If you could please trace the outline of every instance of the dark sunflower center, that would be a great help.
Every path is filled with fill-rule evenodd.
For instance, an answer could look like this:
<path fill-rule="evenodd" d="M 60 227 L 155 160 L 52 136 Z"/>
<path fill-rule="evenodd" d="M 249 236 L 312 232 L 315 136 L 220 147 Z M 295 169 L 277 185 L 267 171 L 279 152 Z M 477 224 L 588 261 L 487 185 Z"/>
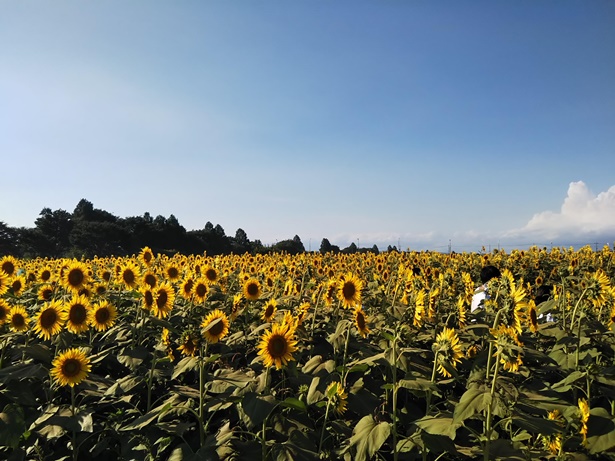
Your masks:
<path fill-rule="evenodd" d="M 265 317 L 270 317 L 273 315 L 274 307 L 274 306 L 270 304 L 271 305 L 267 305 L 265 312 Z"/>
<path fill-rule="evenodd" d="M 13 291 L 16 292 L 20 291 L 22 287 L 22 284 L 20 280 L 18 279 L 13 281 L 12 286 Z"/>
<path fill-rule="evenodd" d="M 110 318 L 111 316 L 110 311 L 106 308 L 101 308 L 96 311 L 95 316 L 97 323 L 102 324 L 106 324 Z"/>
<path fill-rule="evenodd" d="M 107 282 L 110 280 L 111 276 L 111 272 L 107 271 L 104 271 L 102 275 L 102 279 Z"/>
<path fill-rule="evenodd" d="M 342 292 L 344 297 L 344 299 L 349 300 L 354 299 L 354 297 L 356 293 L 356 288 L 353 282 L 345 282 L 343 286 Z"/>
<path fill-rule="evenodd" d="M 81 304 L 75 304 L 70 308 L 69 319 L 72 324 L 79 325 L 83 324 L 87 319 L 87 311 L 85 307 Z"/>
<path fill-rule="evenodd" d="M 154 302 L 153 293 L 152 295 L 151 291 L 147 291 L 144 293 L 145 303 L 148 306 L 152 306 Z"/>
<path fill-rule="evenodd" d="M 207 287 L 203 284 L 198 284 L 195 291 L 198 297 L 202 298 L 203 297 L 207 294 Z"/>
<path fill-rule="evenodd" d="M 364 315 L 360 313 L 358 313 L 356 318 L 356 322 L 359 329 L 362 330 L 365 328 L 366 324 Z"/>
<path fill-rule="evenodd" d="M 47 281 L 49 280 L 51 276 L 51 272 L 48 270 L 44 270 L 41 274 L 40 276 L 42 281 Z"/>
<path fill-rule="evenodd" d="M 42 291 L 41 295 L 44 300 L 47 301 L 51 299 L 52 291 L 51 289 L 46 289 Z"/>
<path fill-rule="evenodd" d="M 257 296 L 259 291 L 259 288 L 257 284 L 255 283 L 249 283 L 247 287 L 247 293 L 251 296 Z"/>
<path fill-rule="evenodd" d="M 135 280 L 135 275 L 133 271 L 131 270 L 125 270 L 123 273 L 122 277 L 126 284 L 133 284 Z"/>
<path fill-rule="evenodd" d="M 186 294 L 190 294 L 194 285 L 194 283 L 192 280 L 188 280 L 184 285 L 183 287 L 184 291 Z"/>
<path fill-rule="evenodd" d="M 55 309 L 47 309 L 43 311 L 40 317 L 40 322 L 41 328 L 48 329 L 52 328 L 55 324 L 58 318 L 58 315 Z"/>
<path fill-rule="evenodd" d="M 70 378 L 76 377 L 81 371 L 81 363 L 79 360 L 71 358 L 66 360 L 62 366 L 62 373 L 65 377 Z"/>
<path fill-rule="evenodd" d="M 10 261 L 5 261 L 2 265 L 2 270 L 8 275 L 12 275 L 15 269 L 15 268 L 14 264 Z"/>
<path fill-rule="evenodd" d="M 270 355 L 274 358 L 279 358 L 283 357 L 286 353 L 288 348 L 288 344 L 285 337 L 281 335 L 275 335 L 269 340 L 268 345 L 268 351 Z"/>
<path fill-rule="evenodd" d="M 537 317 L 536 312 L 533 308 L 531 311 L 530 309 L 530 319 L 532 324 L 535 325 L 537 324 Z"/>
<path fill-rule="evenodd" d="M 167 272 L 169 277 L 172 279 L 177 278 L 179 275 L 179 271 L 178 269 L 174 267 L 170 267 Z"/>
<path fill-rule="evenodd" d="M 156 301 L 157 306 L 161 309 L 165 307 L 167 303 L 168 299 L 168 295 L 166 291 L 162 290 L 158 292 L 158 295 Z"/>
<path fill-rule="evenodd" d="M 11 320 L 12 324 L 15 328 L 20 328 L 24 326 L 25 324 L 25 319 L 23 315 L 18 313 L 13 315 Z"/>
<path fill-rule="evenodd" d="M 147 274 L 144 281 L 145 281 L 146 284 L 153 288 L 156 284 L 157 282 L 156 278 L 154 274 Z"/>
<path fill-rule="evenodd" d="M 152 253 L 148 252 L 145 252 L 143 256 L 144 261 L 148 264 L 152 261 L 153 257 Z"/>
<path fill-rule="evenodd" d="M 79 269 L 74 269 L 69 272 L 68 277 L 68 281 L 69 285 L 76 287 L 81 285 L 83 283 L 84 279 L 84 273 Z"/>
<path fill-rule="evenodd" d="M 222 319 L 216 319 L 215 321 L 214 319 L 215 324 L 208 330 L 209 332 L 212 336 L 218 336 L 223 333 L 224 328 L 224 324 Z"/>
<path fill-rule="evenodd" d="M 208 269 L 205 274 L 206 278 L 211 281 L 215 281 L 217 277 L 217 274 L 215 270 L 213 269 Z"/>
<path fill-rule="evenodd" d="M 7 315 L 7 311 L 4 307 L 0 306 L 0 321 L 4 321 L 6 319 Z"/>

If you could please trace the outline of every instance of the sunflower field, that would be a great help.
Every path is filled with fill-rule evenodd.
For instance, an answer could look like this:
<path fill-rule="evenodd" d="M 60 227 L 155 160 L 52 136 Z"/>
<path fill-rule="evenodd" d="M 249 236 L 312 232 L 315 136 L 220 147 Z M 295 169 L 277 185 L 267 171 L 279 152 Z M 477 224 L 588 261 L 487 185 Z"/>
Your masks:
<path fill-rule="evenodd" d="M 132 257 L 80 259 L 20 259 L 10 256 L 0 257 L 0 459 L 17 460 L 351 460 L 556 459 L 560 460 L 615 459 L 615 270 L 613 250 L 534 248 L 525 251 L 449 254 L 413 251 L 384 253 L 209 256 L 157 255 L 148 247 Z M 485 305 L 472 312 L 471 302 L 485 264 L 499 267 L 501 276 L 490 281 Z M 538 296 L 540 287 L 548 287 L 547 296 Z"/>

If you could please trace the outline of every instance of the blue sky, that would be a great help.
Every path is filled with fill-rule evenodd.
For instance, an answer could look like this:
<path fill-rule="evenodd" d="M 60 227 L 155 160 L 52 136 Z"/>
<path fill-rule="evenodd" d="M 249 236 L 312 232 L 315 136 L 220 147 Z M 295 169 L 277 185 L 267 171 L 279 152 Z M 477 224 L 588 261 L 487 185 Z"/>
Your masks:
<path fill-rule="evenodd" d="M 450 243 L 458 251 L 476 251 L 482 247 L 562 244 L 613 243 L 615 234 L 615 3 L 611 1 L 375 1 L 196 1 L 0 1 L 0 158 L 3 168 L 0 220 L 12 226 L 32 226 L 43 207 L 72 211 L 81 197 L 119 217 L 174 214 L 186 230 L 202 229 L 207 221 L 221 225 L 229 236 L 242 227 L 251 239 L 269 243 L 299 235 L 306 246 L 317 250 L 323 237 L 343 247 L 358 240 L 360 246 L 444 249 Z"/>

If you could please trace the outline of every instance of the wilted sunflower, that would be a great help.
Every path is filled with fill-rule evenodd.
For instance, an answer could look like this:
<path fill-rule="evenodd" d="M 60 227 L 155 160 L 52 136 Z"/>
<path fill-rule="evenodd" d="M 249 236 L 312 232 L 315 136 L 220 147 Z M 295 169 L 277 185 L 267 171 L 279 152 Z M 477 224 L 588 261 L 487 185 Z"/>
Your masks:
<path fill-rule="evenodd" d="M 134 262 L 130 260 L 126 260 L 121 267 L 118 275 L 119 279 L 123 285 L 130 289 L 136 288 L 140 275 L 140 271 L 138 266 Z"/>
<path fill-rule="evenodd" d="M 78 348 L 73 348 L 63 352 L 57 357 L 52 362 L 53 367 L 51 371 L 52 376 L 60 386 L 64 386 L 68 385 L 72 387 L 78 384 L 86 378 L 91 369 L 90 361 L 85 352 Z"/>
<path fill-rule="evenodd" d="M 297 342 L 294 338 L 294 331 L 289 324 L 274 324 L 271 329 L 266 331 L 261 337 L 258 354 L 263 358 L 264 366 L 271 367 L 275 365 L 276 369 L 280 369 L 288 364 L 288 362 L 294 360 L 292 355 L 297 349 Z"/>
<path fill-rule="evenodd" d="M 267 301 L 263 307 L 263 312 L 260 318 L 267 322 L 271 322 L 274 316 L 277 309 L 277 304 L 276 299 L 272 298 Z"/>
<path fill-rule="evenodd" d="M 363 287 L 363 282 L 357 277 L 351 273 L 347 273 L 339 282 L 338 291 L 338 298 L 342 303 L 343 307 L 350 308 L 361 304 L 361 291 Z"/>
<path fill-rule="evenodd" d="M 437 371 L 444 377 L 451 377 L 452 375 L 447 368 L 447 366 L 456 369 L 457 363 L 460 363 L 463 355 L 459 341 L 459 339 L 454 329 L 445 327 L 437 336 L 432 348 L 437 357 Z"/>
<path fill-rule="evenodd" d="M 80 295 L 72 297 L 74 298 L 65 304 L 65 311 L 67 318 L 66 329 L 71 332 L 76 334 L 87 331 L 89 327 L 91 312 L 91 306 L 87 297 Z"/>
<path fill-rule="evenodd" d="M 172 286 L 169 282 L 165 281 L 152 290 L 154 295 L 154 302 L 151 308 L 151 311 L 153 315 L 160 319 L 166 318 L 172 309 L 175 301 L 175 292 Z"/>
<path fill-rule="evenodd" d="M 139 253 L 138 258 L 144 265 L 148 267 L 152 265 L 155 261 L 155 257 L 152 251 L 149 247 L 145 246 L 147 247 L 142 248 L 141 252 Z"/>
<path fill-rule="evenodd" d="M 11 307 L 4 299 L 0 299 L 0 325 L 2 325 L 7 320 Z"/>
<path fill-rule="evenodd" d="M 42 338 L 48 340 L 53 336 L 60 332 L 66 319 L 66 315 L 62 307 L 61 301 L 52 301 L 44 304 L 41 308 L 35 319 L 34 331 Z"/>
<path fill-rule="evenodd" d="M 9 325 L 10 330 L 14 332 L 22 332 L 28 330 L 30 320 L 27 312 L 22 306 L 16 306 L 11 308 L 7 315 L 6 321 Z M 0 311 L 2 308 L 0 304 Z"/>
<path fill-rule="evenodd" d="M 334 382 L 330 383 L 326 390 L 326 396 L 329 402 L 333 407 L 336 414 L 341 415 L 346 412 L 347 406 L 347 402 L 348 396 L 343 387 L 341 383 L 337 381 L 332 381 Z"/>
<path fill-rule="evenodd" d="M 259 281 L 255 278 L 250 278 L 243 284 L 243 293 L 245 298 L 252 301 L 259 299 L 261 295 L 261 289 Z"/>
<path fill-rule="evenodd" d="M 15 257 L 9 255 L 0 258 L 0 272 L 4 272 L 5 276 L 12 277 L 17 271 L 18 262 Z"/>
<path fill-rule="evenodd" d="M 229 321 L 225 313 L 224 313 L 217 308 L 206 316 L 201 324 L 203 335 L 208 343 L 216 343 L 221 339 L 228 334 L 229 328 Z"/>
<path fill-rule="evenodd" d="M 184 356 L 195 356 L 198 350 L 199 344 L 199 339 L 196 333 L 189 331 L 187 331 L 182 334 L 181 343 L 178 349 Z"/>
<path fill-rule="evenodd" d="M 356 327 L 360 335 L 365 338 L 370 332 L 370 330 L 367 325 L 367 318 L 364 312 L 361 307 L 356 307 L 354 311 L 354 318 Z"/>
<path fill-rule="evenodd" d="M 98 303 L 97 303 L 92 306 L 92 312 L 90 320 L 92 327 L 99 331 L 104 331 L 114 325 L 117 314 L 116 307 L 108 302 L 109 301 L 104 300 Z"/>
<path fill-rule="evenodd" d="M 25 276 L 21 275 L 19 276 L 14 276 L 11 282 L 11 289 L 14 296 L 19 296 L 22 294 L 26 287 L 26 280 Z"/>
<path fill-rule="evenodd" d="M 84 263 L 77 261 L 73 261 L 68 264 L 62 272 L 61 283 L 66 290 L 79 291 L 89 280 L 89 268 Z"/>
<path fill-rule="evenodd" d="M 4 272 L 0 272 L 0 296 L 4 294 L 8 291 L 9 287 L 9 283 L 10 279 L 9 278 Z"/>
<path fill-rule="evenodd" d="M 204 303 L 206 301 L 209 291 L 209 285 L 206 278 L 201 277 L 195 281 L 192 290 L 193 299 L 195 303 L 200 304 Z"/>

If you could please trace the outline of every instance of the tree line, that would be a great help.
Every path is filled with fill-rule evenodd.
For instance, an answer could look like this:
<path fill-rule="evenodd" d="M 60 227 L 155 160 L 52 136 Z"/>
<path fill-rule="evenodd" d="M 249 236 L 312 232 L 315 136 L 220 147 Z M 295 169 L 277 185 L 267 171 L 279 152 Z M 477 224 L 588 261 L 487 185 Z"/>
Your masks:
<path fill-rule="evenodd" d="M 42 257 L 57 258 L 84 258 L 133 255 L 138 253 L 143 247 L 149 246 L 155 252 L 167 254 L 206 254 L 212 256 L 230 254 L 283 252 L 297 254 L 307 251 L 298 235 L 271 245 L 263 245 L 260 240 L 251 241 L 243 229 L 237 229 L 234 236 L 227 236 L 221 225 L 207 222 L 203 229 L 187 231 L 172 213 L 168 218 L 160 215 L 153 217 L 147 211 L 141 216 L 120 218 L 104 210 L 95 208 L 89 200 L 81 199 L 72 213 L 59 209 L 43 208 L 35 222 L 34 227 L 11 227 L 0 220 L 0 256 L 8 254 L 24 258 Z M 359 248 L 353 243 L 342 249 L 323 238 L 319 249 L 320 253 L 335 252 L 351 253 L 372 251 L 378 253 L 376 244 L 370 249 Z M 389 246 L 388 251 L 397 249 Z"/>

